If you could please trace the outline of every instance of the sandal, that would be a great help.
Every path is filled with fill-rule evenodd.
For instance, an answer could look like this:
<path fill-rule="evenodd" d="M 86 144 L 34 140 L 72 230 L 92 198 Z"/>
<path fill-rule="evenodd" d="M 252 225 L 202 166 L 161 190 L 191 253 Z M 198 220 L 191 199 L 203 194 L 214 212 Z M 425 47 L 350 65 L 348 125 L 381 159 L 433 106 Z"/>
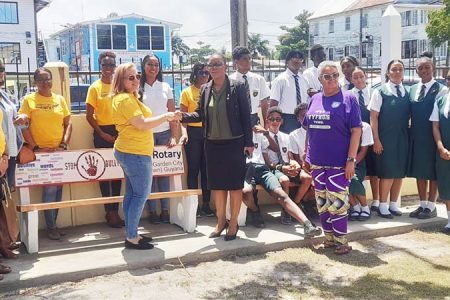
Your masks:
<path fill-rule="evenodd" d="M 6 274 L 11 272 L 12 271 L 10 267 L 3 265 L 0 264 L 0 274 Z"/>
<path fill-rule="evenodd" d="M 356 211 L 351 211 L 348 218 L 349 218 L 350 221 L 354 221 L 359 219 L 360 216 L 360 212 Z"/>
<path fill-rule="evenodd" d="M 322 244 L 323 248 L 334 248 L 336 247 L 336 243 L 332 241 L 325 240 Z"/>
<path fill-rule="evenodd" d="M 340 255 L 348 254 L 352 249 L 352 247 L 348 245 L 340 245 L 336 247 L 335 254 Z"/>
<path fill-rule="evenodd" d="M 358 218 L 359 221 L 364 221 L 369 220 L 371 216 L 370 212 L 365 211 L 361 211 L 361 212 Z"/>

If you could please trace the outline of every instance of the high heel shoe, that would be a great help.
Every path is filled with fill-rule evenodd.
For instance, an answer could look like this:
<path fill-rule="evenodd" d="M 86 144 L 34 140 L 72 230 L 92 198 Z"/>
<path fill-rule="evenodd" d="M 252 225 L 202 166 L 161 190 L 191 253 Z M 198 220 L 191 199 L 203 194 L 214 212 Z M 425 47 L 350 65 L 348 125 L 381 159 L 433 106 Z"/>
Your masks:
<path fill-rule="evenodd" d="M 226 229 L 228 228 L 229 224 L 230 223 L 226 222 L 223 227 L 219 232 L 213 231 L 209 236 L 209 238 L 215 238 L 220 237 L 221 233 Z"/>
<path fill-rule="evenodd" d="M 225 241 L 229 241 L 234 240 L 236 239 L 238 231 L 239 231 L 239 225 L 235 225 L 237 226 L 236 229 L 236 233 L 233 235 L 228 235 L 228 228 L 226 234 L 224 238 Z"/>

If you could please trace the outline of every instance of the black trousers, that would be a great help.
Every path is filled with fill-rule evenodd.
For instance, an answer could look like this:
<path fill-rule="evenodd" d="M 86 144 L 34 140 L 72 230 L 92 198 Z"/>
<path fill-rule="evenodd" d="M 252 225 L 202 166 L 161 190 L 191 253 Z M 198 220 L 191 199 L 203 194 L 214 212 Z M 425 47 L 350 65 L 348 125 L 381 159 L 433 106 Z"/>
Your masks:
<path fill-rule="evenodd" d="M 185 145 L 185 149 L 188 167 L 187 184 L 189 189 L 198 189 L 198 176 L 200 172 L 201 178 L 201 186 L 203 198 L 203 203 L 210 203 L 210 190 L 207 189 L 206 160 L 205 155 L 204 145 L 203 128 L 201 127 L 187 126 L 188 140 L 187 144 Z"/>
<path fill-rule="evenodd" d="M 100 181 L 99 184 L 102 196 L 103 197 L 119 196 L 120 194 L 122 184 L 121 180 L 113 180 L 111 181 Z M 113 148 L 114 144 L 108 142 L 104 140 L 94 131 L 94 144 L 95 148 Z M 98 126 L 105 132 L 113 136 L 117 136 L 117 132 L 114 125 L 106 125 L 102 126 Z M 111 203 L 109 204 L 103 204 L 106 212 L 114 211 L 118 211 L 119 203 Z"/>

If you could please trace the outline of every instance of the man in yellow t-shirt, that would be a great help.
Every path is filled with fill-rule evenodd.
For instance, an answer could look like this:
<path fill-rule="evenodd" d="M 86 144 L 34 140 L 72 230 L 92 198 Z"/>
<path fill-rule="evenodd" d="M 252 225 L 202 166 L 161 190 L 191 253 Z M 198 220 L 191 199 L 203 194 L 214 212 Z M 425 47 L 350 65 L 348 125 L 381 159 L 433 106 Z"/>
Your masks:
<path fill-rule="evenodd" d="M 114 125 L 112 114 L 112 99 L 110 95 L 111 89 L 111 84 L 116 65 L 116 55 L 112 52 L 102 52 L 99 56 L 99 64 L 101 71 L 101 78 L 93 83 L 89 88 L 86 99 L 86 119 L 93 129 L 93 140 L 95 148 L 113 148 L 115 140 L 118 134 Z M 104 204 L 105 214 L 105 218 L 109 226 L 115 228 L 120 228 L 124 226 L 124 222 L 120 217 L 118 213 L 119 203 Z M 110 181 L 100 181 L 99 184 L 102 197 L 120 196 L 121 180 L 112 180 Z"/>

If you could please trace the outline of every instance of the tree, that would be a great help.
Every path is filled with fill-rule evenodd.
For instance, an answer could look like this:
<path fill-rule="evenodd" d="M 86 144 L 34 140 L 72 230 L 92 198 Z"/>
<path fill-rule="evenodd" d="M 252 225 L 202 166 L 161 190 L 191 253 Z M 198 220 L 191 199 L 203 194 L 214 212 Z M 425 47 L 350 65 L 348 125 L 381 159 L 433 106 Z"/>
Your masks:
<path fill-rule="evenodd" d="M 205 42 L 199 41 L 197 42 L 198 48 L 192 48 L 190 51 L 190 60 L 192 64 L 196 63 L 197 62 L 206 62 L 209 56 L 217 52 L 218 51 L 214 49 L 208 44 L 203 43 Z"/>
<path fill-rule="evenodd" d="M 188 55 L 190 51 L 190 49 L 183 41 L 179 36 L 175 35 L 173 35 L 171 39 L 172 49 L 172 54 L 177 56 Z"/>
<path fill-rule="evenodd" d="M 279 27 L 286 32 L 278 37 L 280 44 L 276 46 L 277 51 L 276 55 L 278 59 L 284 59 L 287 53 L 292 50 L 297 50 L 302 51 L 307 50 L 309 42 L 309 26 L 307 20 L 312 14 L 306 10 L 302 10 L 304 11 L 294 18 L 300 23 L 295 26 L 290 28 L 285 25 Z"/>
<path fill-rule="evenodd" d="M 270 57 L 270 51 L 268 45 L 269 45 L 269 41 L 268 40 L 264 40 L 262 39 L 262 35 L 258 33 L 259 34 L 250 34 L 248 37 L 248 48 L 252 54 L 253 59 L 254 58 L 258 58 L 261 56 Z"/>
<path fill-rule="evenodd" d="M 444 8 L 434 11 L 429 14 L 429 23 L 427 24 L 426 31 L 429 38 L 433 47 L 438 47 L 446 42 L 448 43 L 447 50 L 446 61 L 446 65 L 449 66 L 450 56 L 450 0 L 443 0 Z"/>

